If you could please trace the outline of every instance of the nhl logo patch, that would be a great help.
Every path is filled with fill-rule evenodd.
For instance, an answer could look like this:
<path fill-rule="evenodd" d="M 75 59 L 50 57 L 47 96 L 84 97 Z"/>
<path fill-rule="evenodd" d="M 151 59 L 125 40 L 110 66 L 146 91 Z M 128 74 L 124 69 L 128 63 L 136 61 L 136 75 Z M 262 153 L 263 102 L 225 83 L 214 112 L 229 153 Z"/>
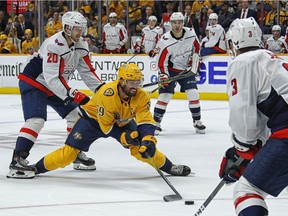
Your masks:
<path fill-rule="evenodd" d="M 74 140 L 81 140 L 82 138 L 82 134 L 78 132 L 75 132 L 73 135 Z"/>
<path fill-rule="evenodd" d="M 104 95 L 107 96 L 113 96 L 114 94 L 114 90 L 111 88 L 107 88 L 109 89 L 105 90 Z"/>

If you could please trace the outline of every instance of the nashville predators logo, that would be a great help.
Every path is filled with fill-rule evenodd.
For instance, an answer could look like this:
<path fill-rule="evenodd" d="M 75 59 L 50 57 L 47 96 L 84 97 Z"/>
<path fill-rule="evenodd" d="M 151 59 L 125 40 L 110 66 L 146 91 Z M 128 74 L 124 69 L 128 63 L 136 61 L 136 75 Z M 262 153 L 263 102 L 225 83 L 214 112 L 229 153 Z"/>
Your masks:
<path fill-rule="evenodd" d="M 81 140 L 83 138 L 81 133 L 77 132 L 76 131 L 73 135 L 74 140 Z"/>
<path fill-rule="evenodd" d="M 108 88 L 104 93 L 105 96 L 113 96 L 114 94 L 114 92 L 112 88 Z"/>

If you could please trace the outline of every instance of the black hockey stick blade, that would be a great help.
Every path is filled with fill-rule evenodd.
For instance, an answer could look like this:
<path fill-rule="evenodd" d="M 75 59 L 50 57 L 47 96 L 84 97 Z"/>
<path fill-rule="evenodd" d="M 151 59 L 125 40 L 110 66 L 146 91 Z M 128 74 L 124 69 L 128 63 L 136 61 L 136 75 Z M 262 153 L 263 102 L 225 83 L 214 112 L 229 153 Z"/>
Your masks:
<path fill-rule="evenodd" d="M 163 196 L 164 201 L 167 202 L 171 202 L 181 200 L 183 199 L 181 195 L 179 194 L 173 194 L 171 195 L 167 195 Z"/>

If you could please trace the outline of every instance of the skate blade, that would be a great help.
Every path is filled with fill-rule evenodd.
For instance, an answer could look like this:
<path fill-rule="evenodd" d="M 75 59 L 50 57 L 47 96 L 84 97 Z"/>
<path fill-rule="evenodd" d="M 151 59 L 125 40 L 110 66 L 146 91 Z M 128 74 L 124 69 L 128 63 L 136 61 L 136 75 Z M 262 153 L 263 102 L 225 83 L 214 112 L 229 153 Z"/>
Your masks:
<path fill-rule="evenodd" d="M 92 171 L 96 170 L 96 166 L 95 165 L 87 166 L 86 166 L 82 164 L 74 163 L 73 166 L 74 170 L 79 170 L 88 171 Z"/>
<path fill-rule="evenodd" d="M 35 172 L 33 171 L 26 171 L 14 170 L 10 170 L 6 177 L 8 178 L 21 179 L 30 179 L 35 177 Z"/>

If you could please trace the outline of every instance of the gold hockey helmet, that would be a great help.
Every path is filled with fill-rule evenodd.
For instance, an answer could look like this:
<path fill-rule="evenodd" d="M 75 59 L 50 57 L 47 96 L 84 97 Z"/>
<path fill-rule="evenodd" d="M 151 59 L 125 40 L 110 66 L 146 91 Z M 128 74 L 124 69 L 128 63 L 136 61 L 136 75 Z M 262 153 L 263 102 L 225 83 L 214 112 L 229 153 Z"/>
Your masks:
<path fill-rule="evenodd" d="M 118 79 L 129 80 L 142 80 L 142 73 L 139 67 L 135 64 L 131 63 L 132 64 L 125 64 L 121 65 L 118 71 Z"/>

